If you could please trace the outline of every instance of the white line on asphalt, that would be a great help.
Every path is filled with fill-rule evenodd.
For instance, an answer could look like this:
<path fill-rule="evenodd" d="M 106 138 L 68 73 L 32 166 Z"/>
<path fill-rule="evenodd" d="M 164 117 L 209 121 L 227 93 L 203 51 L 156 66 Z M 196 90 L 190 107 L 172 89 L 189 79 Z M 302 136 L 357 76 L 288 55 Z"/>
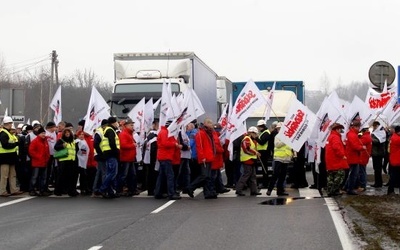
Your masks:
<path fill-rule="evenodd" d="M 151 212 L 152 214 L 157 213 L 158 213 L 169 206 L 175 202 L 175 200 L 170 200 L 172 201 L 169 201 L 165 204 L 155 210 Z"/>
<path fill-rule="evenodd" d="M 94 246 L 88 249 L 89 250 L 98 250 L 102 248 L 104 246 Z"/>
<path fill-rule="evenodd" d="M 351 235 L 351 234 L 348 228 L 344 222 L 342 216 L 336 203 L 333 198 L 324 198 L 327 205 L 337 231 L 340 240 L 342 245 L 343 249 L 350 250 L 356 249 L 350 237 L 348 236 Z"/>
<path fill-rule="evenodd" d="M 26 197 L 24 198 L 18 199 L 11 201 L 0 204 L 0 207 L 4 207 L 7 206 L 21 202 L 34 198 L 36 197 Z"/>
<path fill-rule="evenodd" d="M 300 188 L 298 189 L 300 197 L 319 197 L 321 196 L 318 190 L 316 189 L 302 188 Z"/>

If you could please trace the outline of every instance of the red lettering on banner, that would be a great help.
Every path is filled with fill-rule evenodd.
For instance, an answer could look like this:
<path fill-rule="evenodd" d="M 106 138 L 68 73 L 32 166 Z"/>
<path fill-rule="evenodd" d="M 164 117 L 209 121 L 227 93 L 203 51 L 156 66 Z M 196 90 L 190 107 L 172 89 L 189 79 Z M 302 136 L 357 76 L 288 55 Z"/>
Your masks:
<path fill-rule="evenodd" d="M 386 106 L 390 100 L 391 98 L 391 94 L 389 93 L 381 93 L 379 98 L 370 97 L 368 101 L 369 103 L 370 108 L 375 109 L 382 108 Z"/>
<path fill-rule="evenodd" d="M 291 138 L 299 127 L 302 122 L 303 122 L 305 114 L 302 110 L 298 110 L 296 115 L 293 120 L 294 121 L 291 121 L 286 125 L 285 126 L 288 130 L 284 132 L 284 135 L 290 138 Z"/>
<path fill-rule="evenodd" d="M 220 124 L 222 128 L 225 128 L 227 125 L 227 117 L 225 117 L 227 116 L 223 117 Z"/>
<path fill-rule="evenodd" d="M 229 122 L 225 125 L 227 126 L 227 130 L 230 131 L 235 127 L 235 125 Z"/>
<path fill-rule="evenodd" d="M 256 97 L 256 95 L 251 91 L 253 90 L 249 90 L 249 92 L 245 94 L 244 94 L 243 98 L 239 98 L 237 103 L 236 110 L 235 109 L 236 114 L 240 113 L 251 101 L 251 99 Z"/>

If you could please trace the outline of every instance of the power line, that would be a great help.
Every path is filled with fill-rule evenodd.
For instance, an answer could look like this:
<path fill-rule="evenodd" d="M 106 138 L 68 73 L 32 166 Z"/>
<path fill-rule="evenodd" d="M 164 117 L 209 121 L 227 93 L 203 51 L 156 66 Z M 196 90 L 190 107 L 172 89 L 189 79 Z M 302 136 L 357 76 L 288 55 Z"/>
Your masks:
<path fill-rule="evenodd" d="M 11 72 L 13 73 L 8 73 L 12 75 L 13 75 L 29 69 L 32 70 L 30 69 L 36 68 L 40 66 L 42 66 L 45 64 L 41 64 L 39 63 L 42 63 L 46 61 L 48 61 L 48 59 L 44 59 L 44 60 L 39 61 L 35 63 L 31 63 L 33 64 L 27 66 L 24 68 L 20 69 L 16 71 Z M 40 64 L 41 65 L 37 65 L 39 64 Z"/>
<path fill-rule="evenodd" d="M 5 65 L 5 67 L 11 67 L 15 65 L 21 64 L 26 62 L 33 61 L 41 60 L 45 58 L 49 59 L 51 58 L 51 54 L 45 54 L 47 55 L 43 55 L 32 59 L 28 59 L 23 61 L 12 63 Z"/>

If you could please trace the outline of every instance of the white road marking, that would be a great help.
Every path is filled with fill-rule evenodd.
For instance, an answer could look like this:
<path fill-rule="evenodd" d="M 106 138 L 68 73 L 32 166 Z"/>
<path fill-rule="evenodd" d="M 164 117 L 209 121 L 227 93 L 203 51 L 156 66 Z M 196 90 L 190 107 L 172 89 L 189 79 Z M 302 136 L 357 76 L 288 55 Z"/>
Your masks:
<path fill-rule="evenodd" d="M 102 248 L 104 246 L 94 246 L 88 249 L 89 250 L 98 250 Z"/>
<path fill-rule="evenodd" d="M 170 200 L 172 201 L 169 201 L 165 204 L 155 210 L 151 212 L 153 214 L 158 213 L 169 206 L 175 202 L 175 200 Z"/>
<path fill-rule="evenodd" d="M 25 201 L 31 199 L 36 198 L 34 197 L 24 197 L 26 198 L 22 198 L 18 199 L 3 203 L 0 204 L 0 207 L 3 207 L 11 205 Z"/>
<path fill-rule="evenodd" d="M 304 188 L 300 188 L 298 189 L 299 193 L 299 196 L 302 197 L 321 197 L 321 196 L 318 190 L 316 189 Z"/>
<path fill-rule="evenodd" d="M 332 218 L 337 232 L 342 245 L 343 249 L 350 250 L 356 249 L 350 237 L 351 233 L 345 223 L 340 212 L 336 202 L 333 198 L 324 198 L 327 205 Z"/>

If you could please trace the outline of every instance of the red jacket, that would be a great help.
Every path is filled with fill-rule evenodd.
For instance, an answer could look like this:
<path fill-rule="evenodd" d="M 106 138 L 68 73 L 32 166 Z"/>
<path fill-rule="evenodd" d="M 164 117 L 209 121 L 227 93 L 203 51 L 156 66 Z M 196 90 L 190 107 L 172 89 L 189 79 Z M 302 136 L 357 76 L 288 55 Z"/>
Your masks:
<path fill-rule="evenodd" d="M 195 136 L 197 154 L 198 158 L 198 163 L 202 164 L 204 159 L 206 160 L 204 161 L 210 163 L 214 161 L 215 153 L 215 147 L 214 140 L 212 135 L 212 131 L 207 131 L 203 128 L 200 128 L 198 132 Z"/>
<path fill-rule="evenodd" d="M 391 167 L 400 167 L 400 135 L 396 134 L 398 133 L 393 133 L 392 137 L 391 135 L 390 143 L 389 148 L 390 146 L 389 160 Z"/>
<path fill-rule="evenodd" d="M 214 143 L 216 149 L 216 153 L 213 161 L 211 167 L 211 169 L 220 169 L 223 167 L 224 161 L 224 148 L 223 148 L 219 139 L 219 133 L 218 133 L 214 131 L 213 133 Z"/>
<path fill-rule="evenodd" d="M 347 160 L 343 158 L 346 156 L 345 149 L 344 145 L 341 138 L 341 134 L 334 130 L 332 130 L 328 138 L 325 148 L 325 157 L 326 167 L 327 171 L 335 171 L 349 168 L 347 161 Z"/>
<path fill-rule="evenodd" d="M 366 149 L 361 151 L 361 165 L 365 166 L 368 164 L 370 156 L 371 156 L 372 148 L 372 139 L 371 135 L 369 131 L 365 131 L 361 136 L 360 139 L 363 145 L 366 146 Z"/>
<path fill-rule="evenodd" d="M 34 139 L 33 139 L 29 146 L 28 151 L 29 149 L 29 155 L 31 159 L 31 164 L 33 168 L 37 168 L 38 167 L 43 168 L 47 167 L 48 162 L 50 158 L 49 146 L 47 142 L 47 138 L 42 138 L 38 136 Z"/>
<path fill-rule="evenodd" d="M 349 165 L 356 164 L 361 164 L 361 151 L 365 151 L 365 150 L 361 141 L 359 137 L 358 136 L 358 130 L 354 129 L 355 128 L 350 128 L 349 132 L 347 134 L 346 145 L 346 149 L 347 161 Z"/>
<path fill-rule="evenodd" d="M 164 126 L 162 126 L 159 133 L 157 137 L 157 148 L 158 146 L 157 154 L 157 158 L 159 161 L 163 161 L 168 160 L 172 161 L 174 160 L 175 150 L 177 149 L 176 144 L 177 144 L 177 140 L 172 136 L 169 137 L 167 128 Z"/>
<path fill-rule="evenodd" d="M 84 135 L 85 140 L 88 145 L 89 149 L 89 153 L 88 158 L 87 167 L 90 168 L 92 167 L 93 168 L 97 166 L 97 161 L 95 161 L 94 156 L 94 141 L 93 137 L 85 132 Z"/>
<path fill-rule="evenodd" d="M 133 136 L 133 132 L 132 130 L 128 128 L 124 128 L 118 135 L 120 142 L 120 161 L 123 162 L 134 162 L 136 159 L 136 148 L 135 141 Z"/>

